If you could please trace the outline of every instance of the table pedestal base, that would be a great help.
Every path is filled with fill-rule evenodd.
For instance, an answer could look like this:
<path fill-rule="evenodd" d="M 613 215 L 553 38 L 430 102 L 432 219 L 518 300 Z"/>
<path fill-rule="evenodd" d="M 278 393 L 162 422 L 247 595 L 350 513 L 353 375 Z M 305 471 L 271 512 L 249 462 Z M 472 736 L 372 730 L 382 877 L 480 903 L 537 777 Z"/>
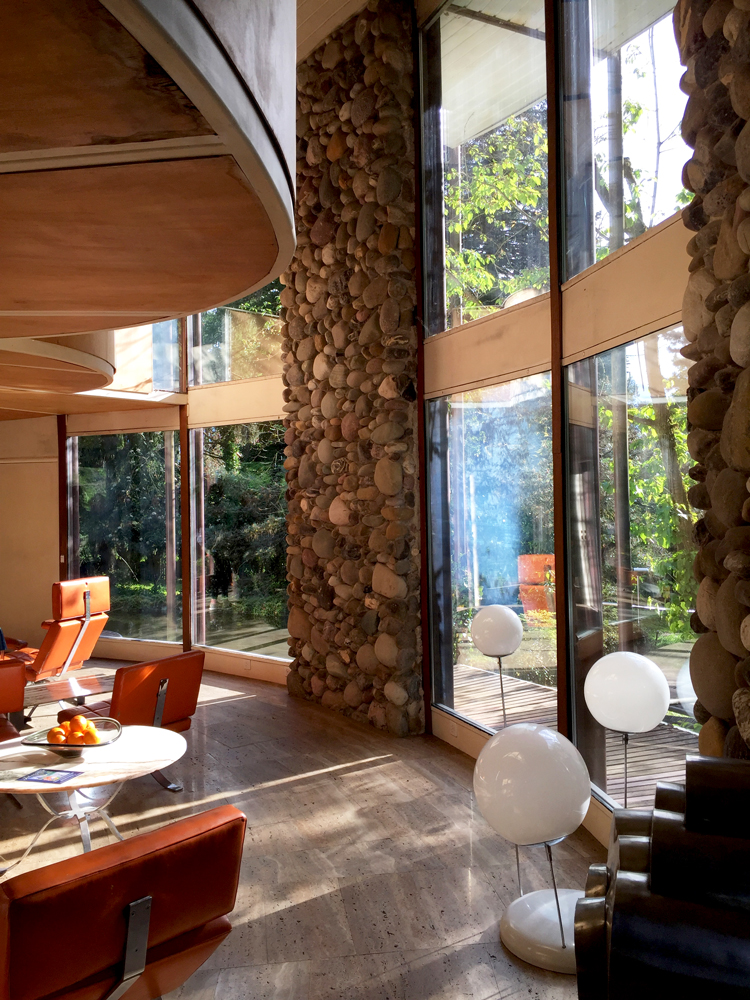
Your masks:
<path fill-rule="evenodd" d="M 51 816 L 37 833 L 20 858 L 10 864 L 0 868 L 0 878 L 25 860 L 47 828 L 58 820 L 74 820 L 78 822 L 84 853 L 90 852 L 92 848 L 89 821 L 97 818 L 102 820 L 119 841 L 124 841 L 123 837 L 117 828 L 107 810 L 122 786 L 118 785 L 110 797 L 101 805 L 97 806 L 81 791 L 71 791 L 66 793 L 69 805 L 67 809 L 54 809 L 47 801 L 43 794 L 38 793 L 36 797 L 44 808 Z"/>

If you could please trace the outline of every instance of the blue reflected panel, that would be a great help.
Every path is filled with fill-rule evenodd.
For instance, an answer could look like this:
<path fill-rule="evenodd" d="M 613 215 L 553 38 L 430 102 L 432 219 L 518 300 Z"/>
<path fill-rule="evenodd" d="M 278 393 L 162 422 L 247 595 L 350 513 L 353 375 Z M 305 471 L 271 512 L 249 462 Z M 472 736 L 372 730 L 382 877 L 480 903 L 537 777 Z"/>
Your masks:
<path fill-rule="evenodd" d="M 435 702 L 491 729 L 497 728 L 501 717 L 498 663 L 482 655 L 471 643 L 470 622 L 480 606 L 491 604 L 506 604 L 522 617 L 525 637 L 519 650 L 503 661 L 510 721 L 541 721 L 556 724 L 556 649 L 550 375 L 539 374 L 500 385 L 445 397 L 428 403 L 432 601 L 432 648 Z"/>

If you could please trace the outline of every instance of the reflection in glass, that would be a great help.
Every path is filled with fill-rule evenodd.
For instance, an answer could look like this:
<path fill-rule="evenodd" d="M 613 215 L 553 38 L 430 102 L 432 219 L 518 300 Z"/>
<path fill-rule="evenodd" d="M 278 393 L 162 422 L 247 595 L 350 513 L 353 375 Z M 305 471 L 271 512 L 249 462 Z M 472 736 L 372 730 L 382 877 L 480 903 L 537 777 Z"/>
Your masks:
<path fill-rule="evenodd" d="M 191 370 L 190 384 L 195 386 L 251 378 L 280 373 L 282 365 L 281 359 L 282 323 L 280 316 L 280 284 L 278 280 L 254 293 L 230 305 L 212 309 L 193 318 L 189 333 Z"/>
<path fill-rule="evenodd" d="M 566 223 L 566 275 L 571 277 L 665 219 L 691 200 L 682 185 L 682 167 L 691 154 L 681 137 L 680 127 L 687 96 L 678 88 L 682 72 L 674 39 L 671 13 L 673 4 L 660 0 L 636 4 L 620 0 L 573 0 L 563 4 L 564 70 L 563 90 Z"/>
<path fill-rule="evenodd" d="M 105 575 L 110 577 L 112 606 L 106 634 L 113 633 L 132 638 L 175 641 L 181 636 L 180 502 L 179 433 L 170 431 L 79 437 L 68 438 L 69 576 Z"/>
<path fill-rule="evenodd" d="M 629 650 L 649 656 L 662 668 L 670 684 L 673 701 L 664 723 L 651 733 L 631 737 L 629 805 L 649 802 L 657 780 L 684 780 L 684 752 L 697 752 L 697 725 L 691 715 L 692 705 L 684 690 L 690 648 L 695 637 L 689 625 L 697 588 L 692 572 L 692 514 L 687 497 L 687 370 L 690 364 L 678 353 L 684 342 L 681 328 L 674 327 L 569 366 L 567 371 L 570 564 L 570 586 L 575 662 L 575 716 L 577 745 L 585 757 L 595 784 L 618 800 L 623 786 L 621 743 L 595 723 L 583 701 L 583 682 L 588 671 L 602 655 L 617 650 Z"/>
<path fill-rule="evenodd" d="M 286 535 L 285 519 L 284 428 L 280 421 L 201 428 L 191 432 L 191 465 L 194 476 L 191 493 L 193 592 L 193 638 L 198 643 L 287 658 Z"/>
<path fill-rule="evenodd" d="M 154 391 L 180 392 L 180 367 L 179 322 L 174 320 L 115 330 L 115 376 L 109 388 L 116 391 L 147 393 Z"/>
<path fill-rule="evenodd" d="M 453 327 L 547 290 L 549 281 L 545 44 L 543 2 L 531 2 L 520 12 L 509 15 L 506 0 L 485 0 L 480 6 L 469 0 L 452 3 L 426 34 L 425 188 L 428 204 L 427 269 L 427 324 L 430 334 Z"/>
<path fill-rule="evenodd" d="M 493 731 L 503 724 L 497 661 L 484 656 L 472 645 L 470 629 L 473 616 L 481 605 L 502 604 L 521 614 L 525 637 L 516 653 L 503 659 L 508 722 L 535 721 L 556 725 L 556 648 L 550 376 L 537 374 L 496 387 L 473 390 L 429 402 L 430 523 L 431 563 L 431 637 L 435 702 Z"/>

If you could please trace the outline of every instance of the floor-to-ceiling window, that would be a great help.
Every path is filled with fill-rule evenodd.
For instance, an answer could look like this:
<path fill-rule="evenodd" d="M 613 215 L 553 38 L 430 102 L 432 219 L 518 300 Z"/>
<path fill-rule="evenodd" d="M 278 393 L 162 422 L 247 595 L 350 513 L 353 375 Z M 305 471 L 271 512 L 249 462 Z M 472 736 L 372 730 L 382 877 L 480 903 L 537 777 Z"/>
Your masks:
<path fill-rule="evenodd" d="M 267 421 L 197 428 L 191 431 L 191 522 L 193 526 L 191 541 L 193 592 L 193 642 L 277 657 L 287 657 L 286 534 L 285 520 L 284 427 L 280 421 Z"/>
<path fill-rule="evenodd" d="M 106 632 L 124 637 L 174 641 L 180 638 L 182 609 L 180 547 L 180 460 L 179 437 L 174 431 L 76 436 L 68 439 L 69 522 L 69 576 L 107 575 L 111 584 L 111 610 Z"/>
<path fill-rule="evenodd" d="M 470 623 L 482 605 L 502 604 L 519 614 L 525 630 L 519 650 L 503 659 L 503 682 L 508 722 L 533 721 L 555 725 L 557 673 L 554 540 L 553 525 L 550 381 L 547 373 L 429 401 L 428 408 L 428 443 L 430 466 L 430 591 L 433 596 L 431 645 L 434 656 L 434 702 L 491 730 L 503 723 L 498 660 L 483 655 L 472 643 Z"/>
<path fill-rule="evenodd" d="M 567 370 L 568 418 L 568 498 L 571 601 L 575 680 L 575 733 L 595 783 L 619 802 L 623 798 L 624 762 L 621 735 L 604 731 L 588 712 L 583 699 L 583 685 L 588 670 L 604 654 L 623 649 L 647 655 L 662 669 L 670 685 L 671 703 L 666 718 L 653 732 L 630 736 L 629 805 L 650 801 L 656 779 L 682 778 L 685 752 L 697 752 L 697 724 L 693 716 L 694 695 L 689 676 L 689 654 L 695 636 L 690 627 L 697 587 L 692 568 L 694 512 L 688 502 L 687 399 L 687 373 L 690 363 L 679 353 L 684 341 L 681 328 L 675 326 L 570 365 Z"/>
<path fill-rule="evenodd" d="M 691 198 L 683 186 L 683 167 L 691 154 L 680 129 L 686 100 L 668 4 L 575 0 L 557 5 L 555 26 L 545 23 L 544 6 L 471 1 L 445 4 L 422 31 L 425 383 L 431 612 L 430 647 L 434 705 L 489 730 L 503 724 L 498 669 L 471 644 L 470 621 L 482 604 L 505 604 L 521 615 L 525 634 L 519 652 L 502 660 L 507 692 L 535 718 L 558 725 L 580 744 L 597 785 L 616 800 L 622 795 L 622 744 L 595 725 L 582 700 L 585 671 L 606 652 L 625 648 L 650 655 L 669 679 L 673 698 L 666 718 L 654 733 L 630 742 L 632 794 L 647 799 L 659 778 L 681 778 L 685 752 L 697 744 L 688 669 L 694 589 L 690 566 L 694 515 L 687 501 L 686 361 L 681 355 L 680 307 L 686 275 L 679 212 Z M 548 129 L 559 110 L 557 149 L 559 264 L 561 314 L 550 289 L 548 195 Z M 567 567 L 554 565 L 553 518 L 563 512 L 567 522 Z M 548 104 L 546 59 L 554 52 L 559 74 Z M 559 666 L 570 710 L 556 717 L 566 697 L 555 698 Z M 561 476 L 552 489 L 553 426 Z M 557 649 L 557 628 L 564 614 L 568 643 Z"/>

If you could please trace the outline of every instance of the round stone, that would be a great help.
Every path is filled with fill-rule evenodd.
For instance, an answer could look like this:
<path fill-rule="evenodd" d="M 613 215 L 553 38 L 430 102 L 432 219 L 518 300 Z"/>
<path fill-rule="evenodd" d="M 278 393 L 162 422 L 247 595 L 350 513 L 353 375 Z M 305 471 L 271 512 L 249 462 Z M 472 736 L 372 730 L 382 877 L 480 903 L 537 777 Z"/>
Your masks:
<path fill-rule="evenodd" d="M 331 523 L 338 526 L 349 525 L 351 520 L 351 513 L 345 500 L 338 495 L 331 503 L 328 512 Z"/>
<path fill-rule="evenodd" d="M 317 556 L 321 558 L 330 558 L 334 555 L 335 541 L 331 532 L 324 528 L 320 528 L 313 536 L 312 541 L 312 547 Z"/>
<path fill-rule="evenodd" d="M 397 461 L 394 461 L 388 457 L 384 457 L 376 463 L 374 474 L 374 481 L 380 492 L 386 496 L 395 496 L 401 491 L 403 482 L 403 476 L 401 464 Z"/>
<path fill-rule="evenodd" d="M 697 638 L 690 655 L 690 675 L 697 698 L 711 715 L 719 719 L 733 720 L 732 698 L 735 688 L 734 672 L 737 659 L 723 647 L 716 632 L 707 632 Z"/>
<path fill-rule="evenodd" d="M 724 752 L 724 746 L 729 727 L 726 723 L 715 717 L 711 717 L 702 727 L 699 733 L 698 741 L 700 754 L 704 756 L 718 757 L 722 757 Z"/>
<path fill-rule="evenodd" d="M 379 661 L 388 667 L 392 668 L 396 667 L 398 654 L 398 646 L 394 637 L 386 633 L 381 633 L 377 638 L 374 649 Z"/>
<path fill-rule="evenodd" d="M 372 587 L 373 591 L 387 598 L 406 598 L 408 591 L 406 580 L 400 577 L 382 563 L 377 563 L 373 572 Z"/>
<path fill-rule="evenodd" d="M 399 707 L 405 706 L 408 701 L 408 693 L 403 687 L 392 679 L 385 684 L 384 693 L 387 699 L 393 704 Z"/>

